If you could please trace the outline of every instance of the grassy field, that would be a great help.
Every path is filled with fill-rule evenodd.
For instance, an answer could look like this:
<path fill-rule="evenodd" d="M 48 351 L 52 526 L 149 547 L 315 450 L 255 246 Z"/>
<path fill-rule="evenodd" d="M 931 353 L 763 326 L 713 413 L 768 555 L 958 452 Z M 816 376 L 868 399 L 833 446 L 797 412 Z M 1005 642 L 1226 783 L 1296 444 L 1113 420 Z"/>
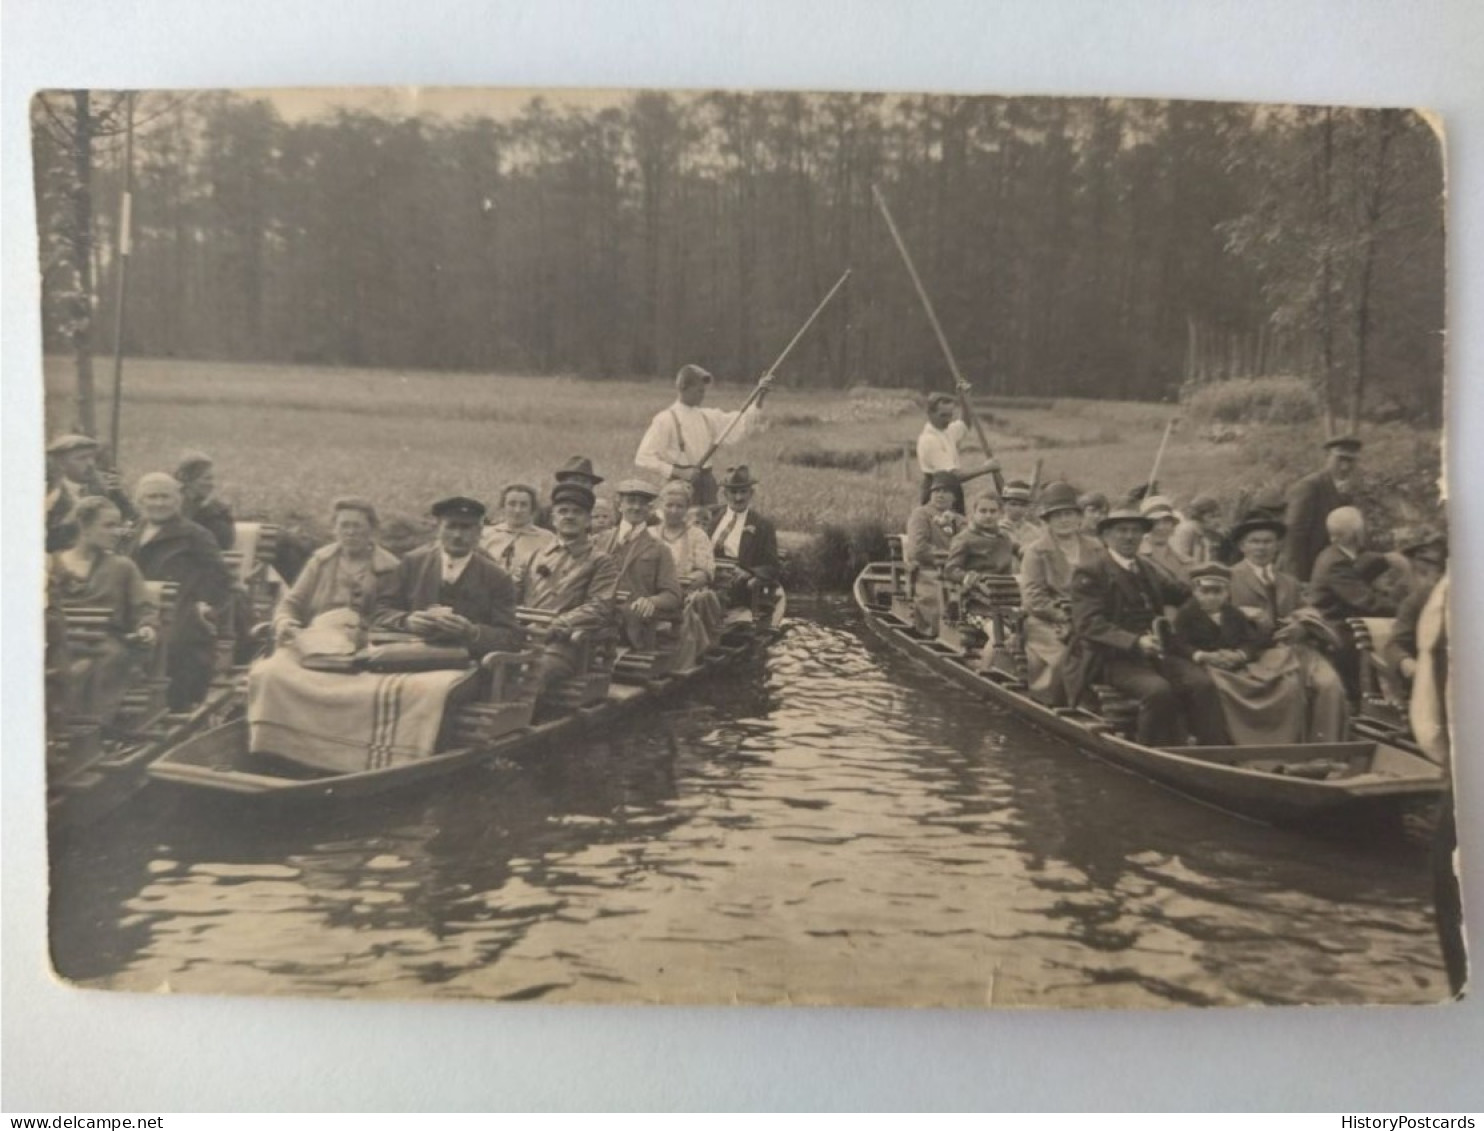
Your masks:
<path fill-rule="evenodd" d="M 220 492 L 242 517 L 262 517 L 320 528 L 328 501 L 346 492 L 368 495 L 390 515 L 419 518 L 433 499 L 463 492 L 493 503 L 502 485 L 521 480 L 549 490 L 552 470 L 573 454 L 588 454 L 611 484 L 634 472 L 631 460 L 650 417 L 673 399 L 669 382 L 599 382 L 506 375 L 345 369 L 132 359 L 126 363 L 120 464 L 130 479 L 147 470 L 172 468 L 184 449 L 202 449 L 216 458 Z M 879 522 L 898 529 L 917 497 L 916 459 L 903 463 L 922 425 L 922 413 L 910 395 L 882 390 L 831 393 L 779 387 L 768 400 L 766 429 L 725 450 L 717 465 L 747 462 L 762 481 L 758 503 L 785 530 L 808 532 L 827 522 Z M 1064 478 L 1081 487 L 1122 493 L 1145 479 L 1172 406 L 1060 399 L 1051 407 L 1008 407 L 1000 400 L 985 410 L 990 439 L 1010 478 L 1030 477 L 1037 457 L 1043 460 L 1043 480 Z M 1240 472 L 1236 447 L 1210 445 L 1176 430 L 1162 466 L 1161 485 L 1176 496 L 1223 488 Z M 70 426 L 73 373 L 70 360 L 58 357 L 45 363 L 49 433 Z M 718 386 L 707 402 L 731 409 L 744 398 L 746 386 Z M 109 419 L 105 397 L 99 419 Z"/>

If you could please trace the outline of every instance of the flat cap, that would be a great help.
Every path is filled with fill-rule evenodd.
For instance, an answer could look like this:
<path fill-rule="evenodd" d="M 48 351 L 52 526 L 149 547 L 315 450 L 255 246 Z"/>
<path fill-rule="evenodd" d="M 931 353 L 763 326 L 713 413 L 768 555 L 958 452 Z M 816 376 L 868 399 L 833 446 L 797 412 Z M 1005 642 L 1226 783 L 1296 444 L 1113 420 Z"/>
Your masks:
<path fill-rule="evenodd" d="M 574 503 L 590 513 L 593 509 L 595 501 L 595 495 L 589 487 L 582 483 L 574 481 L 565 481 L 558 483 L 551 493 L 551 503 L 553 507 L 565 503 Z"/>
<path fill-rule="evenodd" d="M 615 494 L 619 496 L 640 496 L 653 499 L 658 498 L 659 492 L 652 484 L 642 479 L 636 478 L 630 478 L 622 481 L 616 487 Z"/>
<path fill-rule="evenodd" d="M 485 505 L 477 500 L 463 496 L 453 496 L 435 502 L 431 508 L 431 514 L 436 518 L 460 518 L 482 523 L 487 511 Z"/>
<path fill-rule="evenodd" d="M 1326 450 L 1339 450 L 1351 453 L 1359 452 L 1363 446 L 1362 442 L 1356 435 L 1348 434 L 1328 439 L 1323 446 Z"/>
<path fill-rule="evenodd" d="M 101 444 L 91 437 L 81 434 L 73 433 L 59 436 L 53 439 L 46 448 L 46 455 L 61 455 L 80 450 L 101 450 Z"/>

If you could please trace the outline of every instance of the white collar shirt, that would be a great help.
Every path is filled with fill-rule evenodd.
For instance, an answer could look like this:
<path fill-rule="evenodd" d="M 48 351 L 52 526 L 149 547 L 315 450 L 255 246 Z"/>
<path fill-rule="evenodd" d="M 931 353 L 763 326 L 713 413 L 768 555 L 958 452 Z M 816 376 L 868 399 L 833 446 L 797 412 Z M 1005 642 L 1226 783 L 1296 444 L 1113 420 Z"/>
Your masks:
<path fill-rule="evenodd" d="M 451 558 L 446 551 L 440 548 L 439 552 L 442 568 L 442 580 L 444 584 L 452 585 L 458 582 L 473 556 L 472 552 L 458 558 Z"/>
<path fill-rule="evenodd" d="M 962 420 L 954 420 L 944 429 L 940 430 L 929 421 L 925 425 L 917 443 L 917 454 L 921 471 L 926 475 L 936 471 L 958 470 L 959 464 L 958 444 L 967 435 L 968 427 Z"/>
<path fill-rule="evenodd" d="M 728 509 L 720 521 L 713 539 L 713 548 L 723 556 L 734 559 L 739 555 L 741 538 L 745 528 L 750 511 L 738 512 Z"/>
<path fill-rule="evenodd" d="M 1136 572 L 1136 565 L 1134 559 L 1127 558 L 1109 548 L 1108 553 L 1112 560 L 1123 569 L 1129 572 Z"/>

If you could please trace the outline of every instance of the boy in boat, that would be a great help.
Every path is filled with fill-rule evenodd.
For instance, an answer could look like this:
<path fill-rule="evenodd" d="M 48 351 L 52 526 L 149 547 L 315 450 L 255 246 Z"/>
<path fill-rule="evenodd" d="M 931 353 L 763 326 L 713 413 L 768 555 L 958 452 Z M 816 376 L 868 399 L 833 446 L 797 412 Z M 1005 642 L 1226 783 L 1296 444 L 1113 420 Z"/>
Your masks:
<path fill-rule="evenodd" d="M 617 490 L 621 521 L 616 527 L 594 539 L 597 550 L 614 558 L 620 574 L 619 589 L 628 592 L 629 600 L 622 617 L 623 637 L 630 647 L 651 650 L 655 647 L 655 623 L 660 620 L 677 620 L 684 600 L 672 554 L 648 529 L 658 491 L 641 479 L 628 479 L 619 484 Z"/>
<path fill-rule="evenodd" d="M 1151 524 L 1133 508 L 1114 510 L 1098 525 L 1107 552 L 1079 565 L 1072 582 L 1072 635 L 1066 663 L 1069 698 L 1074 705 L 1094 683 L 1106 683 L 1138 702 L 1137 741 L 1150 746 L 1186 746 L 1191 731 L 1201 745 L 1228 745 L 1230 740 L 1217 691 L 1205 669 L 1183 657 L 1167 652 L 1153 626 L 1166 605 L 1183 605 L 1191 590 L 1139 556 L 1139 547 Z"/>
<path fill-rule="evenodd" d="M 614 603 L 619 583 L 617 562 L 597 549 L 590 537 L 591 515 L 595 499 L 590 486 L 571 480 L 559 483 L 552 491 L 551 519 L 559 542 L 534 555 L 524 579 L 521 605 L 556 614 L 547 627 L 536 677 L 539 688 L 543 692 L 554 684 L 579 674 L 580 638 L 597 639 L 611 633 L 615 625 Z"/>
<path fill-rule="evenodd" d="M 516 587 L 510 576 L 486 555 L 476 552 L 487 508 L 479 501 L 456 495 L 433 504 L 431 513 L 438 522 L 436 543 L 410 551 L 399 563 L 393 584 L 377 598 L 373 627 L 411 633 L 432 643 L 465 645 L 474 658 L 491 652 L 518 650 L 524 638 L 515 615 Z"/>
<path fill-rule="evenodd" d="M 944 578 L 963 585 L 965 601 L 977 601 L 982 609 L 992 600 L 985 579 L 988 575 L 1013 576 L 1019 546 L 1004 527 L 1000 499 L 990 491 L 975 497 L 968 526 L 952 539 L 942 571 Z"/>

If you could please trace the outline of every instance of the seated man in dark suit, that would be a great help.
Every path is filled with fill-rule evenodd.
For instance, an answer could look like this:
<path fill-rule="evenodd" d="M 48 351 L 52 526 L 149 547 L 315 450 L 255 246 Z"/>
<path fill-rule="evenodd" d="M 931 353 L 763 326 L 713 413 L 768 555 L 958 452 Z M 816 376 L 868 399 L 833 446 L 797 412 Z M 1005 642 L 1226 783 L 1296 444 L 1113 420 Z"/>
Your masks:
<path fill-rule="evenodd" d="M 723 602 L 729 607 L 750 607 L 754 593 L 767 594 L 777 585 L 780 577 L 780 565 L 775 528 L 770 521 L 751 509 L 757 480 L 751 477 L 748 467 L 744 465 L 729 469 L 721 485 L 728 505 L 718 516 L 709 533 L 716 558 L 720 561 L 730 561 L 738 567 L 739 577 L 727 588 Z"/>
<path fill-rule="evenodd" d="M 1134 510 L 1125 508 L 1112 511 L 1096 527 L 1109 552 L 1079 565 L 1072 580 L 1072 633 L 1066 668 L 1070 701 L 1076 704 L 1083 691 L 1095 683 L 1106 683 L 1139 702 L 1136 741 L 1151 746 L 1187 745 L 1191 731 L 1202 745 L 1228 745 L 1230 740 L 1216 688 L 1204 669 L 1188 660 L 1166 653 L 1153 624 L 1166 605 L 1182 605 L 1192 594 L 1187 586 L 1139 556 L 1140 542 L 1152 523 Z"/>
<path fill-rule="evenodd" d="M 655 645 L 655 621 L 666 619 L 677 620 L 683 604 L 683 596 L 672 554 L 649 530 L 649 522 L 658 492 L 644 480 L 628 479 L 618 485 L 616 492 L 622 521 L 593 540 L 597 550 L 613 557 L 620 575 L 618 588 L 628 593 L 628 603 L 623 612 L 623 633 L 628 646 L 652 650 Z"/>
<path fill-rule="evenodd" d="M 1359 697 L 1359 658 L 1348 622 L 1350 618 L 1382 618 L 1394 616 L 1397 610 L 1394 602 L 1374 587 L 1374 583 L 1395 564 L 1392 557 L 1362 550 L 1366 534 L 1363 516 L 1356 507 L 1342 506 L 1330 512 L 1325 521 L 1331 543 L 1317 556 L 1309 584 L 1310 602 L 1333 628 L 1342 643 L 1334 658 L 1334 664 L 1343 679 L 1352 702 Z"/>
<path fill-rule="evenodd" d="M 512 578 L 491 559 L 477 550 L 485 513 L 485 505 L 473 499 L 455 496 L 435 503 L 431 512 L 438 522 L 436 543 L 411 550 L 399 563 L 394 585 L 378 599 L 372 627 L 411 633 L 432 643 L 464 645 L 475 658 L 497 651 L 519 650 L 524 637 L 516 618 L 517 592 Z"/>

